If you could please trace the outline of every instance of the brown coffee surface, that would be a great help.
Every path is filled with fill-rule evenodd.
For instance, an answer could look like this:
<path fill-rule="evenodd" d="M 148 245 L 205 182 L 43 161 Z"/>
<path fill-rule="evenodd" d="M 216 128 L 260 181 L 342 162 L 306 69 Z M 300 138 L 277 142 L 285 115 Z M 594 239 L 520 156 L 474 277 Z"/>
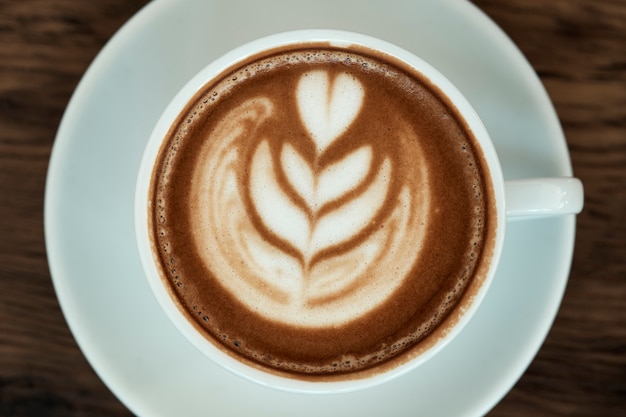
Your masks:
<path fill-rule="evenodd" d="M 310 44 L 253 58 L 226 72 L 202 89 L 190 102 L 166 137 L 153 172 L 150 207 L 150 229 L 162 275 L 181 309 L 203 334 L 226 352 L 250 364 L 282 374 L 314 379 L 362 375 L 408 360 L 447 331 L 479 285 L 491 256 L 495 217 L 491 188 L 483 158 L 468 127 L 448 100 L 422 76 L 394 60 L 363 49 L 347 51 L 321 44 Z"/>

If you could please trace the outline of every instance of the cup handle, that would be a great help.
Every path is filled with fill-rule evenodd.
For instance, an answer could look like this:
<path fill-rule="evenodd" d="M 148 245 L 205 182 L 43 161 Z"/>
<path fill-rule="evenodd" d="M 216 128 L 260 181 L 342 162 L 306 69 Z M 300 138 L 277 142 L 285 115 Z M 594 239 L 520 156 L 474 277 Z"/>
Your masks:
<path fill-rule="evenodd" d="M 582 183 L 579 179 L 570 177 L 555 177 L 553 178 L 539 178 L 505 181 L 505 199 L 507 220 L 519 220 L 550 217 L 571 214 L 578 214 L 582 210 L 584 198 L 583 187 Z"/>

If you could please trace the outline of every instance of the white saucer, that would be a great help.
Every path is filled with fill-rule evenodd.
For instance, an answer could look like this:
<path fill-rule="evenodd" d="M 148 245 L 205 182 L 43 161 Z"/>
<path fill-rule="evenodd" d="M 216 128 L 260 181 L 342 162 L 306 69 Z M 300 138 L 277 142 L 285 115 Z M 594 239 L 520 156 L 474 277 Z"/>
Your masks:
<path fill-rule="evenodd" d="M 530 363 L 547 334 L 560 303 L 567 280 L 573 248 L 575 221 L 573 217 L 510 224 L 500 269 L 483 305 L 467 328 L 435 358 L 412 373 L 383 386 L 352 394 L 310 397 L 271 391 L 244 381 L 211 364 L 177 332 L 159 308 L 142 273 L 133 235 L 133 192 L 140 156 L 152 127 L 164 107 L 186 80 L 211 60 L 231 48 L 262 35 L 295 28 L 329 27 L 368 33 L 403 46 L 434 64 L 460 88 L 475 106 L 493 136 L 507 178 L 571 175 L 569 156 L 557 118 L 545 91 L 529 65 L 505 35 L 473 5 L 458 0 L 415 2 L 317 0 L 308 2 L 232 0 L 227 2 L 196 0 L 172 1 L 162 0 L 152 3 L 130 20 L 100 53 L 80 83 L 65 113 L 53 150 L 46 192 L 45 227 L 49 262 L 59 301 L 75 338 L 96 372 L 125 405 L 140 416 L 204 415 L 305 416 L 474 416 L 484 414 L 504 396 Z"/>

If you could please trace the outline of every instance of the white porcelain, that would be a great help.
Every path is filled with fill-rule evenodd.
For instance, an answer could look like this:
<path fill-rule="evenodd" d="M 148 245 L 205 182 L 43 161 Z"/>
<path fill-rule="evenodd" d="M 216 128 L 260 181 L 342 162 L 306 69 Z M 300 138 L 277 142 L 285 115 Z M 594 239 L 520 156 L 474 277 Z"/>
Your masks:
<path fill-rule="evenodd" d="M 509 180 L 505 182 L 506 208 L 506 213 L 508 221 L 526 220 L 570 214 L 578 214 L 582 210 L 584 199 L 582 182 L 578 178 L 564 177 L 558 178 L 538 178 Z"/>
<path fill-rule="evenodd" d="M 246 381 L 214 365 L 181 336 L 159 308 L 144 277 L 133 237 L 133 192 L 141 155 L 151 130 L 167 103 L 192 75 L 232 47 L 270 33 L 297 28 L 325 26 L 370 33 L 412 51 L 440 69 L 473 104 L 493 139 L 506 179 L 534 177 L 568 177 L 572 175 L 567 148 L 554 110 L 535 73 L 507 37 L 471 4 L 454 0 L 419 2 L 371 2 L 364 8 L 360 2 L 327 0 L 307 3 L 275 1 L 256 2 L 242 1 L 161 0 L 150 4 L 118 32 L 96 59 L 77 88 L 61 124 L 50 163 L 45 210 L 46 243 L 55 289 L 68 323 L 82 351 L 104 382 L 135 413 L 142 416 L 197 415 L 273 416 L 280 415 L 439 416 L 484 414 L 503 397 L 524 371 L 543 342 L 558 309 L 567 280 L 572 255 L 575 219 L 571 216 L 508 224 L 499 270 L 477 313 L 458 337 L 418 369 L 380 386 L 358 392 L 323 396 L 306 396 L 276 391 Z"/>

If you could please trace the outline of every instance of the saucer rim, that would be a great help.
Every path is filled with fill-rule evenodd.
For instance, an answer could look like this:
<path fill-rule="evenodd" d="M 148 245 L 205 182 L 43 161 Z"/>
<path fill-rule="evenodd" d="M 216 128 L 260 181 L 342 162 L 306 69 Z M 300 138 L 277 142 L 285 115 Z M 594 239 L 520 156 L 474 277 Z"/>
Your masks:
<path fill-rule="evenodd" d="M 99 365 L 100 361 L 98 354 L 90 347 L 92 342 L 81 329 L 84 324 L 82 320 L 77 318 L 70 301 L 71 295 L 64 286 L 64 269 L 60 257 L 55 255 L 55 237 L 61 232 L 53 220 L 56 215 L 54 211 L 57 207 L 51 202 L 58 196 L 54 196 L 55 172 L 72 141 L 67 137 L 69 113 L 76 110 L 77 97 L 85 94 L 84 87 L 87 79 L 91 80 L 103 69 L 99 66 L 103 60 L 102 56 L 111 52 L 134 29 L 134 25 L 146 24 L 152 13 L 158 13 L 157 6 L 166 1 L 162 0 L 145 6 L 118 31 L 99 54 L 81 80 L 67 108 L 52 151 L 46 187 L 45 204 L 45 225 L 46 245 L 52 279 L 59 303 L 74 337 L 91 365 L 99 376 L 121 401 L 131 410 L 139 410 L 142 406 L 133 403 L 132 393 L 123 391 L 124 384 L 116 384 L 112 371 Z M 483 407 L 482 413 L 487 411 L 504 396 L 517 381 L 532 360 L 546 336 L 560 304 L 571 265 L 574 241 L 575 218 L 561 219 L 565 226 L 565 240 L 569 242 L 569 257 L 565 252 L 560 258 L 562 266 L 558 269 L 565 271 L 565 277 L 562 281 L 562 290 L 554 308 L 554 313 L 540 341 L 526 347 L 530 351 L 527 356 L 527 363 L 519 363 L 517 377 L 509 378 L 510 386 L 501 391 L 501 395 L 496 395 L 488 401 L 489 405 Z M 561 175 L 571 175 L 571 163 L 567 152 L 564 160 L 559 160 Z M 549 100 L 540 102 L 546 107 L 546 112 L 555 114 Z M 553 131 L 550 136 L 555 138 L 560 136 L 565 147 L 564 137 L 558 134 L 561 126 L 557 126 L 556 136 Z M 470 4 L 470 8 L 482 14 L 476 7 Z M 516 52 L 522 56 L 512 43 Z"/>

